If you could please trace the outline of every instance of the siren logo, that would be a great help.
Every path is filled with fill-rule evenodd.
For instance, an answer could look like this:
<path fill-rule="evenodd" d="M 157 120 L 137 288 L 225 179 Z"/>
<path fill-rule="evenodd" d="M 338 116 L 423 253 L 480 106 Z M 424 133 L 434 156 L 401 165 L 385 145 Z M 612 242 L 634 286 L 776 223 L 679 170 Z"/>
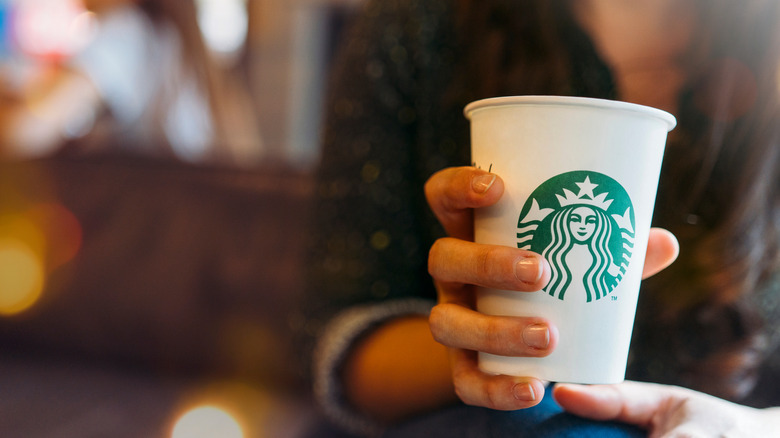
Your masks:
<path fill-rule="evenodd" d="M 551 280 L 544 289 L 549 295 L 564 300 L 580 300 L 587 303 L 603 298 L 613 291 L 625 274 L 631 260 L 635 236 L 635 222 L 633 206 L 625 189 L 613 179 L 600 173 L 587 171 L 574 171 L 555 176 L 538 187 L 526 201 L 519 218 L 517 235 L 519 248 L 539 253 L 548 260 L 552 271 Z"/>

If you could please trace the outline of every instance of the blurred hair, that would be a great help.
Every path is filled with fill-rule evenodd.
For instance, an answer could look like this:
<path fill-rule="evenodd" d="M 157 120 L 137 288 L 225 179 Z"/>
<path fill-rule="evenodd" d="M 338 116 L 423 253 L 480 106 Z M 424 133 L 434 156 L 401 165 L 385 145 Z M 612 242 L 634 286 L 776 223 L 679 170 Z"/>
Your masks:
<path fill-rule="evenodd" d="M 665 372 L 672 368 L 679 379 L 667 383 L 682 384 L 735 400 L 745 395 L 755 381 L 755 372 L 766 350 L 765 333 L 756 316 L 760 290 L 780 268 L 780 103 L 778 88 L 778 67 L 780 63 L 780 2 L 773 0 L 697 0 L 700 27 L 684 60 L 690 74 L 680 96 L 677 128 L 670 134 L 655 214 L 655 224 L 672 230 L 681 241 L 681 256 L 671 268 L 645 282 L 641 313 L 653 321 L 637 320 L 636 346 L 648 345 L 637 356 L 665 356 Z M 459 29 L 464 67 L 455 77 L 452 90 L 467 90 L 468 95 L 448 96 L 463 101 L 501 95 L 526 94 L 557 94 L 619 99 L 611 74 L 586 35 L 575 22 L 568 0 L 459 0 Z M 642 368 L 638 374 L 649 379 L 663 379 L 664 373 Z M 648 357 L 641 357 L 638 362 L 647 365 Z"/>

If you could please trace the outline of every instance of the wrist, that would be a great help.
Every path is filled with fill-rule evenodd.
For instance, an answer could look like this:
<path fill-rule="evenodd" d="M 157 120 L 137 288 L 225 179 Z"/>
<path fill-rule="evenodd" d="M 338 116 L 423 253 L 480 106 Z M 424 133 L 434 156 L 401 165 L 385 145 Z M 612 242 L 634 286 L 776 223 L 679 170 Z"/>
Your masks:
<path fill-rule="evenodd" d="M 428 301 L 417 299 L 404 299 L 356 306 L 346 310 L 334 318 L 320 334 L 314 353 L 313 361 L 313 387 L 315 399 L 327 416 L 335 423 L 348 430 L 364 435 L 369 435 L 381 431 L 381 425 L 376 419 L 367 415 L 350 401 L 347 392 L 344 369 L 348 362 L 352 360 L 356 346 L 360 345 L 374 330 L 389 321 L 414 315 L 428 315 L 433 303 Z"/>
<path fill-rule="evenodd" d="M 384 423 L 392 423 L 414 414 L 426 412 L 457 401 L 452 382 L 447 349 L 432 338 L 426 317 L 417 315 L 394 319 L 377 328 L 357 344 L 346 360 L 342 376 L 347 400 L 363 413 Z"/>

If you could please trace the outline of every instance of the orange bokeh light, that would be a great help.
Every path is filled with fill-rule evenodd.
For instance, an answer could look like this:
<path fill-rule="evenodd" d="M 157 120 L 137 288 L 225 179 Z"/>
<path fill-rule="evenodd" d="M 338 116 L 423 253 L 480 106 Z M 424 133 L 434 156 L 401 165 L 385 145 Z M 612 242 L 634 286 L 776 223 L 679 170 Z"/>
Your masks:
<path fill-rule="evenodd" d="M 32 307 L 41 297 L 44 292 L 48 274 L 73 259 L 79 251 L 82 243 L 82 227 L 73 213 L 60 203 L 39 203 L 12 213 L 0 213 L 0 315 L 8 316 L 20 313 Z"/>
<path fill-rule="evenodd" d="M 33 206 L 27 215 L 33 223 L 39 227 L 46 239 L 46 263 L 49 271 L 53 270 L 72 260 L 77 254 L 82 245 L 83 235 L 81 224 L 73 212 L 60 203 L 46 203 Z"/>
<path fill-rule="evenodd" d="M 0 238 L 0 315 L 13 315 L 22 312 L 30 307 L 38 300 L 42 293 L 45 281 L 45 273 L 43 263 L 39 254 L 22 241 L 11 238 Z"/>

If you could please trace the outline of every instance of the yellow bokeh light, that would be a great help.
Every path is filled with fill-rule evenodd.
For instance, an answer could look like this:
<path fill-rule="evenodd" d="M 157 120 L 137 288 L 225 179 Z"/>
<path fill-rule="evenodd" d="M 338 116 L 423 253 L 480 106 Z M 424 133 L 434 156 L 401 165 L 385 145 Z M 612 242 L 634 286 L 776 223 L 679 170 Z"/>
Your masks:
<path fill-rule="evenodd" d="M 32 306 L 39 298 L 43 290 L 45 279 L 43 262 L 30 247 L 17 240 L 11 239 L 1 239 L 0 244 L 0 314 L 8 316 L 22 312 Z"/>
<path fill-rule="evenodd" d="M 223 410 L 214 406 L 200 406 L 189 411 L 182 415 L 175 423 L 172 433 L 171 438 L 243 438 L 244 434 L 240 424 L 229 414 Z"/>
<path fill-rule="evenodd" d="M 36 223 L 28 214 L 0 214 L 0 243 L 8 247 L 16 247 L 23 246 L 33 252 L 40 255 L 35 258 L 43 260 L 42 254 L 45 252 L 47 245 L 47 239 L 39 224 Z"/>

